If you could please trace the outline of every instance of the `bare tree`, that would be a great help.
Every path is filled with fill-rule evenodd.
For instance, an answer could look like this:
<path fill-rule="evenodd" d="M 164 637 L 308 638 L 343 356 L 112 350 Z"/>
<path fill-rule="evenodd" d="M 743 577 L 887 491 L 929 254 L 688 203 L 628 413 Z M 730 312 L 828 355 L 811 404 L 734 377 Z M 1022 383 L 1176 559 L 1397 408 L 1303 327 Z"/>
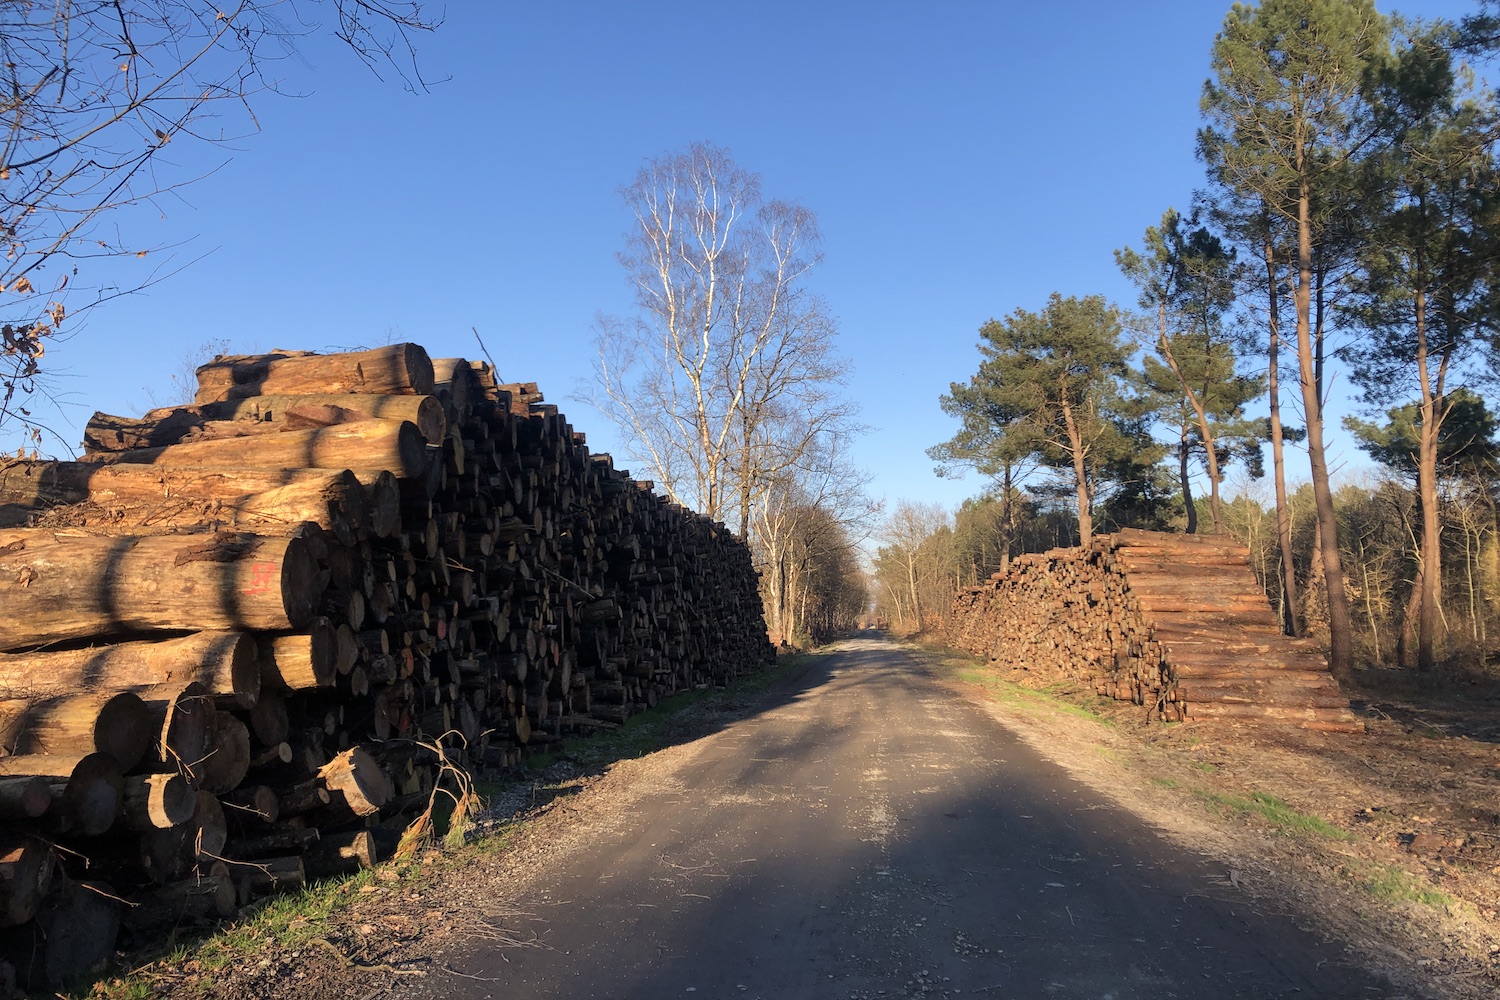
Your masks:
<path fill-rule="evenodd" d="M 951 529 L 948 512 L 939 504 L 900 501 L 894 508 L 877 537 L 882 544 L 876 558 L 877 576 L 892 596 L 898 595 L 909 604 L 910 618 L 919 632 L 925 626 L 925 614 L 933 609 L 926 593 L 934 581 L 940 584 L 941 593 L 950 594 L 947 577 L 952 561 Z M 901 606 L 898 601 L 897 617 L 904 617 Z"/>
<path fill-rule="evenodd" d="M 19 0 L 0 4 L 0 244 L 0 310 L 0 426 L 18 422 L 39 445 L 42 428 L 27 404 L 47 374 L 42 358 L 67 319 L 123 292 L 80 274 L 91 258 L 148 253 L 102 221 L 113 210 L 149 199 L 193 179 L 175 176 L 160 162 L 162 150 L 173 141 L 202 142 L 224 137 L 219 111 L 234 110 L 253 128 L 249 98 L 277 86 L 264 72 L 267 61 L 313 27 L 301 19 L 320 7 L 333 12 L 337 36 L 369 66 L 391 65 L 411 87 L 426 86 L 413 60 L 412 34 L 438 25 L 412 0 L 241 0 L 223 7 L 196 0 Z"/>
<path fill-rule="evenodd" d="M 728 151 L 704 142 L 648 162 L 622 194 L 635 219 L 620 259 L 637 294 L 638 316 L 601 321 L 592 404 L 624 431 L 633 459 L 644 463 L 671 498 L 714 519 L 730 521 L 743 536 L 750 531 L 753 505 L 780 473 L 795 468 L 819 436 L 847 422 L 853 409 L 836 395 L 848 366 L 833 349 L 837 327 L 824 302 L 806 288 L 804 278 L 821 260 L 821 238 L 813 212 L 789 202 L 762 199 L 759 177 L 737 166 Z"/>
<path fill-rule="evenodd" d="M 756 505 L 751 530 L 752 549 L 762 570 L 761 587 L 770 633 L 777 642 L 809 632 L 803 611 L 810 567 L 835 550 L 848 556 L 868 535 L 881 505 L 870 500 L 864 492 L 870 476 L 848 463 L 844 450 L 848 434 L 828 434 L 806 451 L 798 467 L 775 474 Z"/>

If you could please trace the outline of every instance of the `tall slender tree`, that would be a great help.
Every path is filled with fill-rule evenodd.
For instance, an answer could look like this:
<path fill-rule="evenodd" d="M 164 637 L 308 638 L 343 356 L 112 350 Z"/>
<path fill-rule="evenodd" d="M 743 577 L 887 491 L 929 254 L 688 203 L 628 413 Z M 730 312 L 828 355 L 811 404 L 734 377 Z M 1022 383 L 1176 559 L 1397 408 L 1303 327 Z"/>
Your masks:
<path fill-rule="evenodd" d="M 1442 551 L 1438 480 L 1443 429 L 1460 400 L 1465 363 L 1476 353 L 1483 332 L 1494 329 L 1494 293 L 1500 274 L 1495 261 L 1500 245 L 1500 180 L 1492 150 L 1495 115 L 1486 95 L 1466 90 L 1454 65 L 1451 27 L 1408 27 L 1376 93 L 1393 140 L 1364 163 L 1364 201 L 1373 219 L 1373 238 L 1364 246 L 1354 299 L 1344 312 L 1370 334 L 1352 349 L 1351 374 L 1370 405 L 1381 407 L 1416 396 L 1415 449 L 1410 461 L 1415 472 L 1420 526 L 1416 580 L 1408 607 L 1416 606 L 1417 668 L 1426 672 L 1436 665 L 1435 643 L 1441 631 Z"/>
<path fill-rule="evenodd" d="M 1315 342 L 1314 292 L 1326 286 L 1319 279 L 1319 221 L 1326 226 L 1333 220 L 1320 209 L 1333 198 L 1354 157 L 1373 148 L 1382 134 L 1366 98 L 1373 78 L 1389 54 L 1390 25 L 1369 0 L 1266 0 L 1258 6 L 1235 3 L 1213 45 L 1211 78 L 1205 84 L 1201 107 L 1207 123 L 1200 133 L 1199 150 L 1212 171 L 1227 186 L 1260 199 L 1269 211 L 1287 221 L 1296 239 L 1292 289 L 1295 319 L 1298 367 L 1319 536 L 1319 558 L 1329 606 L 1330 666 L 1345 677 L 1353 668 L 1352 626 L 1338 542 L 1338 529 L 1323 433 L 1322 374 Z"/>

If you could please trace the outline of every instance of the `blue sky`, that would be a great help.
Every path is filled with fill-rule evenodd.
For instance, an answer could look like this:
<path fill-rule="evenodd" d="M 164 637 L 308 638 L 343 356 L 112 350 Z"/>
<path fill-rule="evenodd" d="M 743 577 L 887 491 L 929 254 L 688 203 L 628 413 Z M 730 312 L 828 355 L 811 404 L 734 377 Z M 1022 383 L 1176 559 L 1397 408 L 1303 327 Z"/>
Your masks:
<path fill-rule="evenodd" d="M 443 28 L 419 39 L 422 69 L 439 84 L 416 96 L 375 78 L 320 30 L 271 70 L 287 95 L 254 98 L 258 128 L 227 111 L 221 126 L 236 138 L 210 149 L 179 143 L 164 178 L 207 177 L 113 221 L 133 246 L 172 248 L 108 265 L 112 279 L 129 284 L 152 269 L 192 264 L 147 290 L 99 308 L 48 354 L 73 405 L 45 417 L 72 443 L 93 409 L 131 416 L 172 396 L 171 374 L 210 343 L 234 350 L 339 348 L 413 339 L 436 356 L 479 356 L 470 327 L 480 331 L 505 379 L 536 381 L 599 451 L 620 451 L 605 419 L 571 397 L 590 372 L 594 318 L 633 306 L 616 255 L 629 220 L 617 193 L 646 159 L 701 139 L 729 148 L 742 166 L 761 173 L 767 195 L 802 202 L 820 215 L 827 262 L 811 280 L 840 319 L 843 352 L 853 360 L 849 388 L 870 427 L 854 458 L 873 473 L 875 495 L 956 504 L 984 484 L 937 479 L 923 450 L 954 432 L 936 397 L 976 369 L 978 326 L 1017 308 L 1039 308 L 1051 292 L 1106 295 L 1125 306 L 1135 299 L 1111 258 L 1203 182 L 1192 152 L 1198 97 L 1226 2 L 756 2 L 525 3 L 450 0 Z M 1405 4 L 1406 14 L 1456 16 L 1473 8 L 1460 0 Z M 1332 446 L 1349 468 L 1363 460 L 1340 433 Z"/>

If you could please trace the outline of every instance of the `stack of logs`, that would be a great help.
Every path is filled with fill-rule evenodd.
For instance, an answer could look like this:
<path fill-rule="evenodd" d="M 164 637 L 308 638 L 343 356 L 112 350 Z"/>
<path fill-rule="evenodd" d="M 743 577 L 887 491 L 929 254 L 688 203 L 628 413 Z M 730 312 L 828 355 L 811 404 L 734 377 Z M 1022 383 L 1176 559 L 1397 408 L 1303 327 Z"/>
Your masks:
<path fill-rule="evenodd" d="M 1007 572 L 994 574 L 986 585 L 964 589 L 956 596 L 946 636 L 950 645 L 987 658 L 1029 684 L 1091 687 L 1100 695 L 1145 706 L 1149 716 L 1171 720 L 1222 718 L 1289 724 L 1319 730 L 1358 731 L 1364 726 L 1350 711 L 1319 649 L 1310 640 L 1285 637 L 1250 567 L 1248 550 L 1227 537 L 1171 534 L 1128 529 L 1097 537 L 1090 548 L 1057 549 L 1015 558 Z"/>
<path fill-rule="evenodd" d="M 523 746 L 614 726 L 670 692 L 724 682 L 773 660 L 748 550 L 723 527 L 664 500 L 596 454 L 531 384 L 497 385 L 486 364 L 433 359 L 406 344 L 337 356 L 294 353 L 219 358 L 200 369 L 195 404 L 149 412 L 138 420 L 96 414 L 86 430 L 86 462 L 16 462 L 0 471 L 0 524 L 0 559 L 0 941 L 6 958 L 32 986 L 59 985 L 113 951 L 117 925 L 146 936 L 185 920 L 224 917 L 257 895 L 370 864 L 391 850 L 448 762 L 471 768 L 518 763 Z"/>

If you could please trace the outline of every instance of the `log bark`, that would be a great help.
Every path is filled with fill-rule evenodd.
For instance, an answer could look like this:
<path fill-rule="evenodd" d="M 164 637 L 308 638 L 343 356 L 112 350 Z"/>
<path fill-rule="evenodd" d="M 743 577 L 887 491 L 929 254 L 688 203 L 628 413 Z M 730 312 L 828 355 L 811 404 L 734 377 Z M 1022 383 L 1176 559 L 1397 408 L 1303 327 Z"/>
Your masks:
<path fill-rule="evenodd" d="M 318 771 L 318 777 L 333 797 L 333 805 L 343 804 L 357 816 L 367 816 L 377 812 L 394 795 L 390 779 L 372 756 L 356 746 L 340 754 Z"/>
<path fill-rule="evenodd" d="M 110 537 L 26 529 L 0 530 L 0 596 L 8 612 L 0 622 L 0 650 L 10 651 L 56 641 L 153 630 L 250 629 L 298 629 L 308 622 L 321 597 L 321 580 L 308 542 L 300 537 L 276 538 L 230 533 L 200 536 Z"/>
<path fill-rule="evenodd" d="M 360 352 L 325 355 L 296 352 L 278 352 L 255 356 L 223 356 L 197 369 L 198 389 L 194 403 L 201 404 L 266 395 L 296 395 L 318 392 L 393 395 L 432 395 L 434 387 L 433 366 L 425 350 L 415 344 L 398 344 Z"/>
<path fill-rule="evenodd" d="M 119 809 L 124 787 L 123 775 L 118 763 L 105 753 L 66 755 L 20 755 L 0 758 L 0 776 L 41 777 L 49 783 L 52 802 L 43 817 L 48 830 L 83 837 L 98 836 L 113 824 Z"/>
<path fill-rule="evenodd" d="M 243 708 L 253 707 L 260 693 L 260 670 L 254 638 L 239 632 L 210 631 L 158 642 L 129 642 L 58 652 L 0 654 L 0 697 L 53 697 L 85 691 L 132 691 L 155 686 L 201 683 L 209 694 L 233 700 Z"/>
<path fill-rule="evenodd" d="M 305 632 L 261 636 L 258 641 L 262 689 L 279 693 L 330 687 L 336 682 L 339 653 L 338 632 L 327 619 L 314 619 Z"/>
<path fill-rule="evenodd" d="M 351 469 L 387 469 L 400 478 L 420 477 L 427 473 L 427 443 L 415 423 L 380 420 L 365 420 L 336 426 L 241 438 L 220 439 L 129 451 L 110 456 L 114 463 L 159 466 L 201 466 L 221 468 L 302 469 L 346 470 Z"/>
<path fill-rule="evenodd" d="M 96 693 L 39 700 L 32 705 L 23 731 L 15 742 L 15 752 L 19 754 L 84 754 L 96 751 L 110 755 L 124 771 L 135 767 L 153 745 L 152 712 L 138 695 L 128 692 Z"/>
<path fill-rule="evenodd" d="M 265 468 L 215 468 L 117 463 L 32 461 L 15 463 L 0 471 L 0 503 L 31 510 L 53 527 L 62 522 L 75 526 L 92 526 L 117 530 L 131 526 L 156 527 L 189 524 L 212 524 L 272 534 L 284 533 L 301 522 L 313 522 L 344 537 L 369 527 L 368 495 L 363 485 L 341 470 Z M 50 508 L 90 505 L 49 514 Z"/>
<path fill-rule="evenodd" d="M 52 880 L 56 865 L 52 846 L 35 837 L 9 833 L 0 835 L 0 927 L 12 927 L 32 919 L 40 907 Z"/>
<path fill-rule="evenodd" d="M 146 412 L 139 420 L 133 421 L 97 414 L 85 430 L 85 447 L 90 453 L 119 451 L 173 445 L 204 434 L 244 432 L 247 425 L 264 432 L 278 432 L 364 419 L 410 421 L 420 428 L 429 444 L 440 444 L 448 428 L 443 405 L 435 396 L 323 393 L 293 395 L 262 395 L 209 404 L 157 408 Z"/>
<path fill-rule="evenodd" d="M 123 800 L 123 821 L 129 829 L 140 832 L 152 829 L 169 829 L 192 819 L 197 803 L 196 791 L 182 775 L 175 773 L 159 773 L 126 777 Z"/>

